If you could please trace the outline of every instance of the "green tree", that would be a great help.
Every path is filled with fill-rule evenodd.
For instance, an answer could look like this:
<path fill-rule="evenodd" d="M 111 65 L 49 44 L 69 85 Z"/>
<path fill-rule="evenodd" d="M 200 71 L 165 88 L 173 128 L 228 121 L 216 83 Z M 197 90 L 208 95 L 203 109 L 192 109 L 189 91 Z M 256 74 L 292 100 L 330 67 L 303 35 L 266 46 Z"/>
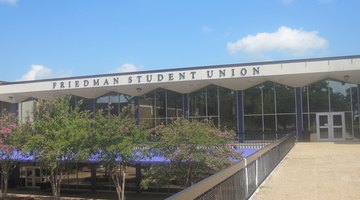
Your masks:
<path fill-rule="evenodd" d="M 142 184 L 145 188 L 153 184 L 166 184 L 175 183 L 184 187 L 189 186 L 199 181 L 213 173 L 230 165 L 237 159 L 241 159 L 241 153 L 239 153 L 228 144 L 232 143 L 235 136 L 235 132 L 222 131 L 216 128 L 211 122 L 205 121 L 189 121 L 185 119 L 178 119 L 168 126 L 160 126 L 156 128 L 155 133 L 157 140 L 154 144 L 154 151 L 158 153 L 158 155 L 171 162 L 167 164 L 160 164 L 152 166 L 148 171 L 143 180 Z"/>
<path fill-rule="evenodd" d="M 8 186 L 8 182 L 9 174 L 10 176 L 12 170 L 16 165 L 16 160 L 15 158 L 16 154 L 15 149 L 15 145 L 12 139 L 12 136 L 16 130 L 17 126 L 17 118 L 15 114 L 7 112 L 5 109 L 0 116 L 0 156 L 1 178 L 1 197 L 6 199 Z"/>
<path fill-rule="evenodd" d="M 60 188 L 66 169 L 70 164 L 78 161 L 87 159 L 89 157 L 90 147 L 88 137 L 91 132 L 90 113 L 87 111 L 80 111 L 79 109 L 81 102 L 73 107 L 70 104 L 70 96 L 52 101 L 39 101 L 34 107 L 33 116 L 33 120 L 30 131 L 25 131 L 21 134 L 27 139 L 23 147 L 23 151 L 32 154 L 36 160 L 40 163 L 41 167 L 46 178 L 50 183 L 54 199 L 60 199 Z"/>
<path fill-rule="evenodd" d="M 134 163 L 146 155 L 146 147 L 145 143 L 147 140 L 148 131 L 136 125 L 135 119 L 131 116 L 129 108 L 118 115 L 112 115 L 109 110 L 101 110 L 97 112 L 94 119 L 93 130 L 95 134 L 94 140 L 95 154 L 99 161 L 105 165 L 108 170 L 116 189 L 119 200 L 123 200 L 124 198 L 126 174 L 128 166 Z M 109 109 L 111 109 L 111 105 L 109 105 Z"/>

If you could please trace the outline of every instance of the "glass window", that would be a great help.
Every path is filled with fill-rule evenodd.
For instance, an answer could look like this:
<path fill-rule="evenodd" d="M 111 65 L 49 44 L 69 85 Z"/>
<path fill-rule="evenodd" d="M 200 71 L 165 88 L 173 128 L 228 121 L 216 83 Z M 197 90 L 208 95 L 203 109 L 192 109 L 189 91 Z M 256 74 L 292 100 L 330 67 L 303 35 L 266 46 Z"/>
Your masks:
<path fill-rule="evenodd" d="M 308 111 L 308 100 L 307 102 L 308 98 L 307 95 L 308 87 L 306 86 L 302 88 L 302 105 L 303 113 L 307 113 Z"/>
<path fill-rule="evenodd" d="M 204 88 L 189 94 L 189 110 L 190 116 L 206 116 L 206 88 Z"/>
<path fill-rule="evenodd" d="M 108 95 L 104 96 L 103 96 L 96 99 L 95 108 L 96 112 L 100 110 L 108 110 L 108 107 L 110 100 Z"/>
<path fill-rule="evenodd" d="M 219 101 L 220 109 L 220 123 L 221 127 L 224 127 L 228 129 L 235 130 L 237 129 L 237 105 L 236 92 L 227 88 L 219 87 L 219 95 L 220 103 Z"/>
<path fill-rule="evenodd" d="M 275 113 L 274 90 L 274 83 L 270 82 L 266 82 L 265 85 L 264 83 L 262 88 L 263 94 L 263 104 L 264 114 L 273 114 Z"/>
<path fill-rule="evenodd" d="M 156 113 L 155 111 L 156 116 L 154 116 L 158 119 L 162 118 L 166 118 L 166 91 L 162 89 L 161 90 L 157 90 L 155 91 L 156 105 Z"/>
<path fill-rule="evenodd" d="M 244 114 L 262 114 L 262 107 L 261 90 L 261 86 L 257 86 L 252 88 L 251 88 L 244 91 L 244 97 L 243 95 L 244 103 Z"/>
<path fill-rule="evenodd" d="M 208 86 L 207 89 L 207 115 L 210 116 L 217 116 L 218 114 L 218 93 L 217 86 Z"/>
<path fill-rule="evenodd" d="M 350 90 L 350 84 L 342 83 L 338 81 L 334 81 L 330 80 L 331 81 L 328 81 L 330 97 L 331 110 L 332 112 L 341 111 L 351 111 Z"/>
<path fill-rule="evenodd" d="M 352 123 L 352 119 L 351 112 L 345 112 L 345 138 L 352 138 L 352 131 L 353 127 L 351 121 Z"/>
<path fill-rule="evenodd" d="M 296 115 L 294 114 L 290 115 L 277 115 L 277 123 L 278 131 L 289 131 L 296 130 Z"/>
<path fill-rule="evenodd" d="M 155 123 L 154 119 L 153 121 L 155 114 L 155 107 L 154 109 L 155 103 L 155 98 L 154 92 L 151 92 L 141 97 L 139 97 L 139 113 L 140 123 L 146 123 L 147 126 L 154 127 Z"/>
<path fill-rule="evenodd" d="M 309 101 L 309 111 L 312 112 L 329 112 L 329 99 L 328 86 L 328 82 L 327 80 L 323 80 L 310 85 L 309 87 L 308 85 Z"/>
<path fill-rule="evenodd" d="M 264 131 L 274 131 L 276 130 L 275 119 L 275 115 L 265 115 L 264 118 Z"/>
<path fill-rule="evenodd" d="M 167 117 L 171 119 L 181 117 L 183 117 L 183 98 L 182 94 L 171 91 L 167 91 Z"/>
<path fill-rule="evenodd" d="M 262 116 L 245 116 L 244 119 L 245 128 L 245 132 L 248 132 L 263 131 L 262 120 Z"/>
<path fill-rule="evenodd" d="M 276 84 L 276 101 L 277 113 L 295 113 L 295 95 L 294 88 L 291 87 L 278 84 Z"/>

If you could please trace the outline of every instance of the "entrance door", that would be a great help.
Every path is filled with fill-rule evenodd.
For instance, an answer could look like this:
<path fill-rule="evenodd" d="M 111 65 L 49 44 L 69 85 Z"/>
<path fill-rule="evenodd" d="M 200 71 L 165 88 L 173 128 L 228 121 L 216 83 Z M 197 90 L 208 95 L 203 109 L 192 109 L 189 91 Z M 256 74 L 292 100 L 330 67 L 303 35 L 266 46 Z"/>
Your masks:
<path fill-rule="evenodd" d="M 39 167 L 26 167 L 26 175 L 25 186 L 28 187 L 36 187 L 40 186 L 42 177 L 41 171 Z"/>
<path fill-rule="evenodd" d="M 316 116 L 317 132 L 318 140 L 325 141 L 337 140 L 341 140 L 345 139 L 345 120 L 344 113 L 342 112 L 335 112 L 331 113 L 317 113 Z"/>

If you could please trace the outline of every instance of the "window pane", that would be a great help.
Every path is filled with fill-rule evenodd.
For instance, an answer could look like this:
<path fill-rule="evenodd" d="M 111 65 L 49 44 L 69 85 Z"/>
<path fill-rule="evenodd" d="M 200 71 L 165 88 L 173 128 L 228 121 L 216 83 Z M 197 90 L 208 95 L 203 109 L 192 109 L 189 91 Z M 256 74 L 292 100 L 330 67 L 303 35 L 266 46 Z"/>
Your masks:
<path fill-rule="evenodd" d="M 310 112 L 329 112 L 328 83 L 327 79 L 316 83 L 312 84 L 308 87 L 309 89 L 309 98 L 310 104 L 309 106 Z"/>
<path fill-rule="evenodd" d="M 118 115 L 120 111 L 119 108 L 119 94 L 111 94 L 113 95 L 109 95 L 109 105 L 111 106 L 110 113 L 110 114 L 114 115 Z"/>
<path fill-rule="evenodd" d="M 260 116 L 245 116 L 244 119 L 245 128 L 245 132 L 250 131 L 250 132 L 255 131 L 263 131 L 262 126 L 262 117 Z"/>
<path fill-rule="evenodd" d="M 352 119 L 351 112 L 345 112 L 345 138 L 352 138 L 352 127 L 353 129 L 351 121 Z"/>
<path fill-rule="evenodd" d="M 96 99 L 95 108 L 96 111 L 103 110 L 108 110 L 109 97 L 107 94 L 106 96 L 100 97 Z"/>
<path fill-rule="evenodd" d="M 329 83 L 330 100 L 331 106 L 331 110 L 332 112 L 341 111 L 351 111 L 350 100 L 350 84 L 344 84 L 338 81 L 334 81 L 330 80 Z"/>
<path fill-rule="evenodd" d="M 277 113 L 295 113 L 295 95 L 294 88 L 278 84 L 276 84 L 276 93 L 277 109 Z"/>
<path fill-rule="evenodd" d="M 80 110 L 84 111 L 86 110 L 91 111 L 94 109 L 90 107 L 92 106 L 90 105 L 93 105 L 91 101 L 93 101 L 93 100 L 85 98 L 81 98 L 82 102 L 81 107 L 80 105 Z"/>
<path fill-rule="evenodd" d="M 160 90 L 155 91 L 156 101 L 156 118 L 166 118 L 166 91 L 162 89 Z"/>
<path fill-rule="evenodd" d="M 208 86 L 207 89 L 207 102 L 208 116 L 217 116 L 218 114 L 218 95 L 217 86 Z M 216 123 L 215 125 L 217 125 Z"/>
<path fill-rule="evenodd" d="M 265 115 L 264 118 L 264 131 L 274 131 L 276 130 L 275 125 L 275 115 Z"/>
<path fill-rule="evenodd" d="M 263 100 L 264 114 L 274 114 L 275 112 L 274 92 L 274 83 L 270 82 L 266 82 L 263 86 Z"/>
<path fill-rule="evenodd" d="M 227 129 L 236 130 L 237 128 L 237 115 L 236 92 L 226 88 L 219 87 L 220 103 L 219 101 L 220 109 L 220 118 L 221 122 L 220 123 L 221 127 L 226 127 Z"/>
<path fill-rule="evenodd" d="M 119 102 L 120 112 L 123 112 L 125 108 L 127 112 L 128 111 L 130 111 L 132 112 L 127 114 L 131 114 L 131 117 L 134 113 L 134 97 L 129 95 L 124 94 L 120 94 L 119 97 Z"/>
<path fill-rule="evenodd" d="M 277 120 L 278 131 L 289 131 L 296 130 L 296 115 L 294 114 L 292 115 L 277 115 Z"/>
<path fill-rule="evenodd" d="M 153 127 L 155 122 L 154 120 L 155 112 L 154 106 L 155 102 L 154 96 L 154 92 L 151 92 L 141 97 L 139 97 L 139 113 L 140 123 L 150 127 Z"/>
<path fill-rule="evenodd" d="M 190 116 L 206 116 L 206 89 L 204 88 L 189 94 L 189 108 Z"/>
<path fill-rule="evenodd" d="M 167 117 L 170 118 L 174 118 L 183 117 L 183 98 L 182 94 L 171 91 L 167 91 Z"/>
<path fill-rule="evenodd" d="M 261 91 L 260 86 L 256 86 L 256 87 L 251 88 L 244 91 L 244 114 L 262 114 L 262 106 L 261 95 Z"/>

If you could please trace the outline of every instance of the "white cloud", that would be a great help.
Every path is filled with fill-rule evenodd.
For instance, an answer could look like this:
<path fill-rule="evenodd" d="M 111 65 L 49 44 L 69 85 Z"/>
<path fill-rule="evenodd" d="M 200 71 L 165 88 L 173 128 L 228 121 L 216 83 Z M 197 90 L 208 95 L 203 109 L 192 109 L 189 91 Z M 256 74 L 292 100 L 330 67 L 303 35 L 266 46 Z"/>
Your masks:
<path fill-rule="evenodd" d="M 319 36 L 317 31 L 310 31 L 308 32 L 301 29 L 293 29 L 285 26 L 281 26 L 276 32 L 266 32 L 258 33 L 255 35 L 248 35 L 234 42 L 227 43 L 227 49 L 231 54 L 235 54 L 239 52 L 251 54 L 261 56 L 267 52 L 277 52 L 289 54 L 296 54 L 294 55 L 309 53 L 309 52 L 325 50 L 328 45 L 328 41 L 325 39 Z"/>
<path fill-rule="evenodd" d="M 42 65 L 32 65 L 30 70 L 25 74 L 21 77 L 20 81 L 34 80 L 39 79 L 48 78 L 52 77 L 53 74 L 51 69 L 47 68 Z"/>
<path fill-rule="evenodd" d="M 0 3 L 9 4 L 15 5 L 17 2 L 17 0 L 0 0 Z"/>
<path fill-rule="evenodd" d="M 137 66 L 134 64 L 128 63 L 124 63 L 126 64 L 123 64 L 114 71 L 117 72 L 130 72 L 139 71 L 142 67 Z"/>

